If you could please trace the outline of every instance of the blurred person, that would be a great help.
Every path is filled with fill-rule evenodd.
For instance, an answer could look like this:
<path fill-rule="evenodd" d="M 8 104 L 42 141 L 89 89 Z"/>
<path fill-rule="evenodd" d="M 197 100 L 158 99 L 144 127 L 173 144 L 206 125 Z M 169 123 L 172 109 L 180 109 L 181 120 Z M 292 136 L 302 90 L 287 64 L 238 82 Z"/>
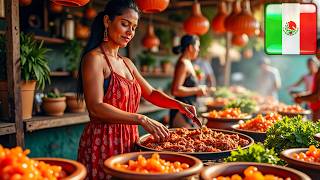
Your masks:
<path fill-rule="evenodd" d="M 216 85 L 216 81 L 213 69 L 212 68 L 210 62 L 210 58 L 208 57 L 202 57 L 204 58 L 199 58 L 193 63 L 195 67 L 195 69 L 198 68 L 203 72 L 204 77 L 201 77 L 199 80 L 199 84 L 203 85 L 207 85 L 209 87 L 215 87 Z"/>
<path fill-rule="evenodd" d="M 198 36 L 186 35 L 181 38 L 180 45 L 173 48 L 173 52 L 180 55 L 175 67 L 174 77 L 172 85 L 171 90 L 172 95 L 174 95 L 176 99 L 187 104 L 195 105 L 196 103 L 197 96 L 202 96 L 206 95 L 211 89 L 204 86 L 199 86 L 199 82 L 198 82 L 194 68 L 192 64 L 192 61 L 196 60 L 197 56 L 198 56 L 200 43 Z M 170 112 L 170 121 L 169 123 L 170 127 L 184 127 L 189 128 L 193 127 L 192 121 L 186 116 L 182 114 L 176 110 L 172 109 Z"/>
<path fill-rule="evenodd" d="M 276 100 L 278 100 L 278 91 L 281 87 L 281 79 L 280 74 L 277 68 L 273 67 L 270 64 L 270 60 L 267 58 L 265 57 L 261 59 L 259 63 L 261 71 L 260 72 L 257 79 L 257 92 L 261 95 L 265 97 L 269 97 L 270 96 L 274 98 Z"/>
<path fill-rule="evenodd" d="M 320 67 L 318 67 L 318 69 L 315 75 L 314 76 L 313 80 L 311 93 L 301 94 L 295 96 L 294 101 L 297 103 L 308 102 L 309 104 L 309 106 L 312 111 L 312 120 L 315 122 L 319 121 L 320 117 Z M 318 58 L 317 56 L 318 62 L 320 62 L 319 56 Z M 319 42 L 318 43 L 319 45 Z"/>

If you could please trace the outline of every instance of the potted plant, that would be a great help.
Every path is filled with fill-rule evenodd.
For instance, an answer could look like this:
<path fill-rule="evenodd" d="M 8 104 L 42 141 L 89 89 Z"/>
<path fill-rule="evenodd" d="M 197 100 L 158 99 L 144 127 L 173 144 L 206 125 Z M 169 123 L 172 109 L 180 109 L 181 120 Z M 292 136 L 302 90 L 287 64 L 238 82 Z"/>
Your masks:
<path fill-rule="evenodd" d="M 140 59 L 141 71 L 142 72 L 150 72 L 150 68 L 155 65 L 156 61 L 155 57 L 153 56 L 148 52 L 145 52 L 139 55 L 138 56 L 139 61 Z"/>
<path fill-rule="evenodd" d="M 171 73 L 172 69 L 172 64 L 170 60 L 168 59 L 163 59 L 161 62 L 162 71 L 166 74 L 167 74 Z"/>
<path fill-rule="evenodd" d="M 21 92 L 22 114 L 22 119 L 28 119 L 32 117 L 32 110 L 33 106 L 34 94 L 36 83 L 38 89 L 43 90 L 46 83 L 50 83 L 50 71 L 47 59 L 45 55 L 50 50 L 42 46 L 43 42 L 39 43 L 35 40 L 32 35 L 27 35 L 21 32 L 20 37 L 20 55 L 21 77 Z M 0 88 L 0 91 L 5 94 L 5 97 L 0 97 L 0 101 L 4 102 L 7 104 L 2 103 L 5 111 L 8 112 L 7 98 L 8 90 L 6 81 L 2 81 L 0 84 L 5 85 Z M 5 37 L 1 37 L 0 46 L 5 47 Z M 6 75 L 6 65 L 0 67 L 2 73 Z M 1 62 L 6 61 L 5 56 L 1 56 L 2 59 Z M 0 48 L 2 49 L 1 53 L 5 54 L 5 48 Z M 2 80 L 6 80 L 6 77 L 2 77 Z"/>
<path fill-rule="evenodd" d="M 48 93 L 42 98 L 42 106 L 47 115 L 56 116 L 61 116 L 63 115 L 66 108 L 66 97 L 62 94 L 57 91 L 53 91 Z"/>
<path fill-rule="evenodd" d="M 84 112 L 86 107 L 85 102 L 84 100 L 78 100 L 77 97 L 76 93 L 75 93 L 69 92 L 71 93 L 65 93 L 66 99 L 67 107 L 69 111 L 75 113 Z"/>
<path fill-rule="evenodd" d="M 81 56 L 82 47 L 79 41 L 77 40 L 72 40 L 68 42 L 65 48 L 64 54 L 68 60 L 68 71 L 70 71 L 72 75 L 72 76 L 76 78 L 78 73 L 78 68 Z"/>

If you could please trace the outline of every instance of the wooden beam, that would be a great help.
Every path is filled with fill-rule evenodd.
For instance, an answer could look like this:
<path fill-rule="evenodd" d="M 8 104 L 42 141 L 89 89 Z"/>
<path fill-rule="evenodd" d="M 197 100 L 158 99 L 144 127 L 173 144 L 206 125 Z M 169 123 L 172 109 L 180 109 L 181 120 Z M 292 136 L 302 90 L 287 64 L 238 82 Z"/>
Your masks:
<path fill-rule="evenodd" d="M 224 67 L 224 86 L 229 86 L 230 84 L 231 67 L 230 55 L 228 54 L 230 54 L 231 42 L 231 36 L 232 36 L 231 32 L 227 32 L 225 35 L 226 44 L 225 49 L 226 47 L 225 62 L 223 69 Z M 230 3 L 227 4 L 228 9 L 231 9 L 232 4 Z"/>
<path fill-rule="evenodd" d="M 16 145 L 20 146 L 24 149 L 24 135 L 22 115 L 21 96 L 21 92 L 20 83 L 21 79 L 20 58 L 20 40 L 19 17 L 19 0 L 6 0 L 5 2 L 6 20 L 7 24 L 6 33 L 7 42 L 6 44 L 7 68 L 8 90 L 9 118 L 11 122 L 15 122 L 16 128 Z"/>

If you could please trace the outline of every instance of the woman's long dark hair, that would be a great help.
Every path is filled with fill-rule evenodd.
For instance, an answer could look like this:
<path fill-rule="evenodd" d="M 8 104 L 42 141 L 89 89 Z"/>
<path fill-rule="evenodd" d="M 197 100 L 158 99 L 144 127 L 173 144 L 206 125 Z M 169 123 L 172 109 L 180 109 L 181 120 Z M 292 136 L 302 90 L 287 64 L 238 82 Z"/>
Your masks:
<path fill-rule="evenodd" d="M 172 49 L 173 53 L 178 54 L 182 53 L 186 50 L 189 45 L 195 45 L 197 40 L 199 40 L 198 36 L 192 35 L 185 35 L 181 38 L 180 43 L 181 44 L 177 46 Z"/>
<path fill-rule="evenodd" d="M 82 62 L 85 55 L 92 50 L 96 48 L 103 42 L 104 36 L 105 27 L 104 26 L 104 15 L 108 15 L 110 20 L 113 21 L 117 15 L 118 16 L 119 16 L 123 14 L 125 10 L 130 9 L 132 9 L 138 13 L 139 13 L 139 10 L 137 6 L 134 1 L 135 0 L 110 0 L 105 7 L 104 11 L 98 13 L 91 26 L 91 32 L 90 37 L 85 48 L 84 49 L 82 53 L 81 60 L 79 66 L 78 78 L 77 89 L 77 96 L 79 100 L 83 100 L 84 95 L 83 94 Z"/>

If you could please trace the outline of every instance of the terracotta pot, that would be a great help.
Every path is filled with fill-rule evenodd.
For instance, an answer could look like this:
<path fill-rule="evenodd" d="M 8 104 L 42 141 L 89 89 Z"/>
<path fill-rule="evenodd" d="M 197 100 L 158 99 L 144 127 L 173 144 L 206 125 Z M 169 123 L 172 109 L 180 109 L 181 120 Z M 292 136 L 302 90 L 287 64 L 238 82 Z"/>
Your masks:
<path fill-rule="evenodd" d="M 33 159 L 38 161 L 42 161 L 48 164 L 52 165 L 61 166 L 63 171 L 66 172 L 67 175 L 68 176 L 60 180 L 82 180 L 86 178 L 87 172 L 86 168 L 80 163 L 76 161 L 72 160 L 65 159 L 59 158 L 33 158 Z"/>
<path fill-rule="evenodd" d="M 158 13 L 164 10 L 168 7 L 169 3 L 170 0 L 135 0 L 135 1 L 139 8 L 143 13 Z"/>
<path fill-rule="evenodd" d="M 169 74 L 172 70 L 172 64 L 170 63 L 163 63 L 162 65 L 161 63 L 162 70 L 164 73 Z"/>
<path fill-rule="evenodd" d="M 232 38 L 231 42 L 232 40 L 232 45 L 243 47 L 244 46 L 248 43 L 249 39 L 247 35 L 245 34 L 240 35 L 236 34 L 233 34 Z"/>
<path fill-rule="evenodd" d="M 50 0 L 58 4 L 65 6 L 77 7 L 86 5 L 90 0 Z"/>
<path fill-rule="evenodd" d="M 47 98 L 46 97 L 42 98 L 43 101 L 42 106 L 46 114 L 53 116 L 61 116 L 63 115 L 66 108 L 66 97 L 54 98 Z"/>
<path fill-rule="evenodd" d="M 32 116 L 32 112 L 34 96 L 36 81 L 31 81 L 25 82 L 27 81 L 22 81 L 21 86 L 21 94 L 22 114 L 22 119 L 30 119 Z M 7 118 L 8 116 L 9 111 L 8 108 L 8 90 L 7 81 L 0 81 L 0 102 L 1 100 L 0 107 L 0 118 Z"/>
<path fill-rule="evenodd" d="M 233 4 L 232 11 L 230 15 L 226 18 L 224 23 L 226 30 L 230 32 L 231 31 L 231 27 L 233 22 L 232 22 L 234 17 L 241 12 L 241 8 L 240 1 L 234 1 Z"/>
<path fill-rule="evenodd" d="M 32 2 L 32 0 L 19 0 L 19 4 L 22 6 L 27 6 L 31 4 Z"/>
<path fill-rule="evenodd" d="M 197 2 L 193 4 L 192 9 L 192 14 L 184 23 L 184 29 L 186 33 L 193 35 L 202 35 L 206 33 L 209 29 L 210 25 L 208 19 L 202 15 L 201 10 L 200 3 Z"/>
<path fill-rule="evenodd" d="M 56 13 L 61 13 L 63 10 L 63 6 L 59 4 L 53 3 L 55 2 L 50 2 L 49 8 L 51 12 Z"/>
<path fill-rule="evenodd" d="M 84 112 L 86 107 L 85 102 L 86 101 L 79 101 L 78 102 L 76 93 L 65 93 L 66 99 L 67 107 L 69 111 L 75 113 Z"/>

